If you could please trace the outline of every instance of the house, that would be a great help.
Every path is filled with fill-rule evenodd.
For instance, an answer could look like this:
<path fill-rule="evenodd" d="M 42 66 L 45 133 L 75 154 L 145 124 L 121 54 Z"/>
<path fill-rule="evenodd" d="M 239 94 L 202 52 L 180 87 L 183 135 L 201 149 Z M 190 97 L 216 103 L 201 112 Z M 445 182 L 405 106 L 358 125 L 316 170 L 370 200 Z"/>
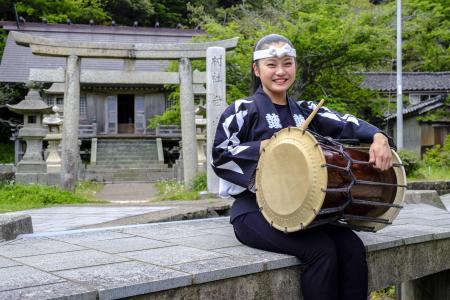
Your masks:
<path fill-rule="evenodd" d="M 167 168 L 157 150 L 157 140 L 162 143 L 165 151 L 177 146 L 181 137 L 180 130 L 175 127 L 148 129 L 148 121 L 152 116 L 163 113 L 172 103 L 163 84 L 100 84 L 81 82 L 79 125 L 79 137 L 82 143 L 82 153 L 89 153 L 96 148 L 95 164 L 91 164 L 88 169 L 92 171 L 93 177 L 102 180 L 147 178 L 149 168 L 153 167 L 160 173 Z M 21 23 L 18 29 L 16 22 L 1 22 L 0 25 L 7 31 L 18 31 L 36 36 L 70 41 L 124 43 L 149 43 L 162 44 L 191 42 L 193 36 L 203 34 L 200 30 L 114 26 L 59 24 Z M 30 48 L 17 45 L 9 33 L 0 67 L 0 82 L 9 83 L 26 83 L 29 79 L 31 69 L 48 69 L 57 70 L 65 68 L 66 62 L 64 57 L 50 57 L 33 55 Z M 81 63 L 81 70 L 104 70 L 165 71 L 169 65 L 169 61 L 157 60 L 137 60 L 84 58 Z M 43 91 L 45 100 L 50 105 L 56 105 L 62 108 L 64 99 L 64 83 L 54 83 Z M 207 93 L 203 84 L 194 84 L 194 93 L 201 98 Z M 128 171 L 131 169 L 145 169 L 133 175 Z M 111 176 L 100 176 L 100 172 Z M 123 176 L 117 175 L 121 169 Z M 95 141 L 98 147 L 92 147 Z M 128 173 L 122 171 L 127 168 Z"/>
<path fill-rule="evenodd" d="M 404 101 L 408 103 L 403 110 L 403 123 L 404 148 L 411 150 L 421 155 L 429 148 L 437 144 L 443 144 L 444 139 L 450 132 L 450 109 L 447 98 L 450 93 L 450 72 L 405 72 L 402 77 Z M 381 97 L 386 97 L 392 102 L 396 101 L 396 73 L 363 73 L 365 78 L 361 86 L 378 91 Z M 396 141 L 396 112 L 391 112 L 385 117 L 386 130 Z M 440 114 L 435 113 L 440 110 Z M 434 113 L 434 117 L 429 116 Z"/>

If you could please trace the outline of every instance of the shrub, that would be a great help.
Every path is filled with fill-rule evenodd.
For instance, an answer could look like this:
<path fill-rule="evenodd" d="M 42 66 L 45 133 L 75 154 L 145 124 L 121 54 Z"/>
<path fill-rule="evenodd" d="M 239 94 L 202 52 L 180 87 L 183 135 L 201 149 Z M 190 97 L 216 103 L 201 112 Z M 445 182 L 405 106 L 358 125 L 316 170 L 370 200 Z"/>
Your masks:
<path fill-rule="evenodd" d="M 193 180 L 192 189 L 192 190 L 197 191 L 203 191 L 207 190 L 207 177 L 206 173 L 201 173 L 197 175 L 197 177 Z"/>
<path fill-rule="evenodd" d="M 425 163 L 432 166 L 441 167 L 450 167 L 450 135 L 447 135 L 447 136 L 444 141 L 444 145 L 442 146 L 438 144 L 436 145 L 432 148 L 428 149 L 424 155 L 424 159 Z"/>
<path fill-rule="evenodd" d="M 401 159 L 406 172 L 407 176 L 413 175 L 421 166 L 420 156 L 410 150 L 402 149 L 398 151 L 398 153 Z"/>

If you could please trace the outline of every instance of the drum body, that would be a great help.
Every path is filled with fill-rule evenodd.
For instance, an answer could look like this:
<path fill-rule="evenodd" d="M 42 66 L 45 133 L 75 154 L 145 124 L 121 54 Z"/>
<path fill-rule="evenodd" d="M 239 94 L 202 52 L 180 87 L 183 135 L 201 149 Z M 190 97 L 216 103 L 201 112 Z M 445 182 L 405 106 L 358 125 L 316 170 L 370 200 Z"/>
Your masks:
<path fill-rule="evenodd" d="M 394 167 L 384 172 L 374 168 L 368 163 L 369 157 L 368 148 L 352 147 L 347 147 L 340 143 L 299 128 L 294 127 L 281 130 L 273 137 L 264 150 L 260 158 L 256 174 L 256 191 L 258 204 L 264 217 L 274 227 L 285 232 L 293 232 L 324 223 L 334 223 L 345 224 L 360 230 L 371 231 L 376 231 L 391 223 L 398 214 L 405 196 L 406 176 L 398 156 L 393 150 L 393 157 Z"/>

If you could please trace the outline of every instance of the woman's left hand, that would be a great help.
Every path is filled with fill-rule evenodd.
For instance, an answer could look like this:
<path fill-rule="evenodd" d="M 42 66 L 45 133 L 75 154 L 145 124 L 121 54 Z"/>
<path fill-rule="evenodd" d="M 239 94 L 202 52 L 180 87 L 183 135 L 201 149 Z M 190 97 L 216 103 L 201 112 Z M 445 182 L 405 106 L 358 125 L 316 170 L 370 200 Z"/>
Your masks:
<path fill-rule="evenodd" d="M 379 169 L 383 171 L 388 169 L 392 167 L 392 154 L 387 137 L 380 133 L 376 133 L 373 138 L 373 142 L 370 147 L 369 152 L 369 163 L 373 163 L 374 167 Z"/>

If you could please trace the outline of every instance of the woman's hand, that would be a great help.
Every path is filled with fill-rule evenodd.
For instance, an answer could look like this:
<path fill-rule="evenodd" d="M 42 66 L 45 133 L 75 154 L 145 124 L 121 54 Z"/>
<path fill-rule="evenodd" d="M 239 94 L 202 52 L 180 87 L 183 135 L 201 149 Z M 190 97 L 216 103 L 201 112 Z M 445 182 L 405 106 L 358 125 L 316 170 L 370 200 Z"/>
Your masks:
<path fill-rule="evenodd" d="M 374 167 L 383 171 L 388 169 L 392 167 L 392 154 L 387 137 L 380 133 L 376 133 L 373 138 L 373 142 L 370 147 L 369 152 L 369 163 L 373 163 Z"/>
<path fill-rule="evenodd" d="M 261 154 L 263 150 L 267 145 L 270 140 L 271 139 L 264 139 L 266 140 L 262 140 L 260 144 L 260 146 L 259 153 Z"/>

